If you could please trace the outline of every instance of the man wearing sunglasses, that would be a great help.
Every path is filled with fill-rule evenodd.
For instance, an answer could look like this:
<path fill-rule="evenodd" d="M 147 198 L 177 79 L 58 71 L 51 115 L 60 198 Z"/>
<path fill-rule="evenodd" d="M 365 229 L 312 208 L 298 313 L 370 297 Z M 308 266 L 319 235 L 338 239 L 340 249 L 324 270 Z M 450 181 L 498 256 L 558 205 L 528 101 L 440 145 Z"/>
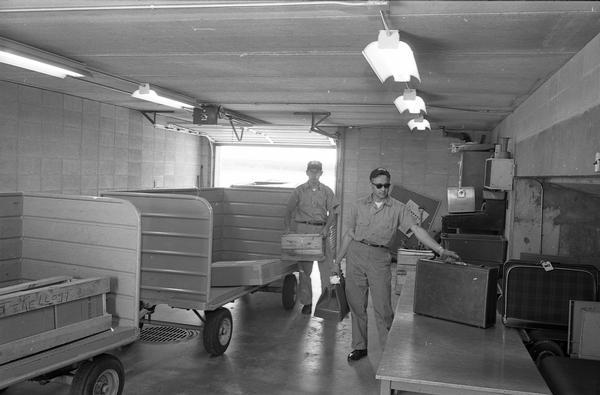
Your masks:
<path fill-rule="evenodd" d="M 348 356 L 348 361 L 355 361 L 367 356 L 367 307 L 369 291 L 371 293 L 373 306 L 380 343 L 383 348 L 394 315 L 391 303 L 391 257 L 388 247 L 397 229 L 407 234 L 411 230 L 419 241 L 443 258 L 460 259 L 456 253 L 445 249 L 432 238 L 425 229 L 417 225 L 407 206 L 389 195 L 391 176 L 386 168 L 376 168 L 370 174 L 371 193 L 357 202 L 352 208 L 346 233 L 343 238 L 337 257 L 337 263 L 346 256 L 346 294 L 352 317 L 352 351 Z"/>
<path fill-rule="evenodd" d="M 318 161 L 309 161 L 306 172 L 309 181 L 300 185 L 292 192 L 287 205 L 284 223 L 286 233 L 293 229 L 300 234 L 320 234 L 323 238 L 323 243 L 325 247 L 325 259 L 318 261 L 321 281 L 321 289 L 324 290 L 329 284 L 329 279 L 331 272 L 330 266 L 333 260 L 326 241 L 329 230 L 336 217 L 335 211 L 339 204 L 333 192 L 330 188 L 319 181 L 322 174 L 322 163 Z M 312 311 L 312 286 L 310 277 L 313 266 L 313 261 L 299 261 L 298 265 L 299 269 L 299 287 L 298 292 L 300 304 L 303 304 L 302 313 L 310 315 Z"/>

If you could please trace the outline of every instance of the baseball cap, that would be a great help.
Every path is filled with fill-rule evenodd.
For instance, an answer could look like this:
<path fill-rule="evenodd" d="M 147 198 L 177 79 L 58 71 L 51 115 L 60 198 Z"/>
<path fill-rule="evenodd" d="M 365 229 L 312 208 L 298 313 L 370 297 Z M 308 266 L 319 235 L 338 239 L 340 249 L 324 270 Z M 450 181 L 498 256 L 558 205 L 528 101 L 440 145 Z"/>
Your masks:
<path fill-rule="evenodd" d="M 309 161 L 307 165 L 307 171 L 309 170 L 313 170 L 322 171 L 322 163 L 319 161 Z"/>
<path fill-rule="evenodd" d="M 387 169 L 380 167 L 371 171 L 369 179 L 371 180 L 381 175 L 384 175 L 388 177 L 388 179 L 392 179 L 391 178 L 389 171 Z"/>

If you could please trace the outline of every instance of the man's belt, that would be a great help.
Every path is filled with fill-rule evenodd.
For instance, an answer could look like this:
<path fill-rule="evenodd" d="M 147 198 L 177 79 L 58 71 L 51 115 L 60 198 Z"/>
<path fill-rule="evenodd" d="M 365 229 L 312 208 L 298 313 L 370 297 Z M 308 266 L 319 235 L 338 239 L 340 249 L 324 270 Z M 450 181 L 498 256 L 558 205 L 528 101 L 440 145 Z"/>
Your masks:
<path fill-rule="evenodd" d="M 325 222 L 320 222 L 302 221 L 296 221 L 294 222 L 306 224 L 310 225 L 321 226 L 325 225 Z"/>
<path fill-rule="evenodd" d="M 368 242 L 369 241 L 362 240 L 358 240 L 359 242 L 368 246 L 380 248 L 383 248 L 387 249 L 389 248 L 385 245 L 376 244 Z"/>

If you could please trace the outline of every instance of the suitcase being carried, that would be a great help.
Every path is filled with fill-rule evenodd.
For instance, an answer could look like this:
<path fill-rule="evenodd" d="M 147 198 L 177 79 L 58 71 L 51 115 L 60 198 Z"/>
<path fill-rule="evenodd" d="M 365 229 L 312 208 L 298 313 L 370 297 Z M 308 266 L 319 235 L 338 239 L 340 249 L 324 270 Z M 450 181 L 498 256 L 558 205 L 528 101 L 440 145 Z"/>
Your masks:
<path fill-rule="evenodd" d="M 569 312 L 569 300 L 575 300 L 594 301 L 598 299 L 598 270 L 592 265 L 566 265 L 543 260 L 539 262 L 522 260 L 508 260 L 504 265 L 503 272 L 502 321 L 507 326 L 521 328 L 547 328 L 564 329 L 568 328 Z"/>

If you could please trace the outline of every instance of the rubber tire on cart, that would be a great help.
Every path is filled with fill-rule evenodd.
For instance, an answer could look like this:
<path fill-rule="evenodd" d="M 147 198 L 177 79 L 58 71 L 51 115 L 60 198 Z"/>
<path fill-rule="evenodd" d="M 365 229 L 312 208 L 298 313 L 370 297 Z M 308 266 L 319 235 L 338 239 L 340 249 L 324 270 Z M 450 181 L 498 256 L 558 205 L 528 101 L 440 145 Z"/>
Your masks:
<path fill-rule="evenodd" d="M 233 328 L 233 322 L 231 314 L 229 310 L 223 307 L 220 307 L 215 310 L 206 312 L 206 320 L 203 332 L 203 343 L 206 351 L 213 356 L 218 356 L 223 354 L 228 347 L 232 336 Z"/>
<path fill-rule="evenodd" d="M 296 303 L 297 289 L 297 280 L 295 274 L 289 274 L 284 277 L 282 289 L 281 294 L 282 292 L 282 302 L 284 310 L 289 310 L 294 307 Z"/>
<path fill-rule="evenodd" d="M 542 360 L 549 356 L 564 356 L 564 352 L 558 343 L 552 340 L 546 339 L 542 339 L 534 342 L 530 349 L 530 353 L 537 366 L 539 367 Z"/>
<path fill-rule="evenodd" d="M 124 369 L 122 364 L 119 359 L 114 356 L 107 354 L 102 354 L 89 361 L 84 362 L 77 370 L 73 379 L 70 391 L 70 395 L 93 395 L 97 394 L 110 395 L 121 395 L 124 387 Z"/>

